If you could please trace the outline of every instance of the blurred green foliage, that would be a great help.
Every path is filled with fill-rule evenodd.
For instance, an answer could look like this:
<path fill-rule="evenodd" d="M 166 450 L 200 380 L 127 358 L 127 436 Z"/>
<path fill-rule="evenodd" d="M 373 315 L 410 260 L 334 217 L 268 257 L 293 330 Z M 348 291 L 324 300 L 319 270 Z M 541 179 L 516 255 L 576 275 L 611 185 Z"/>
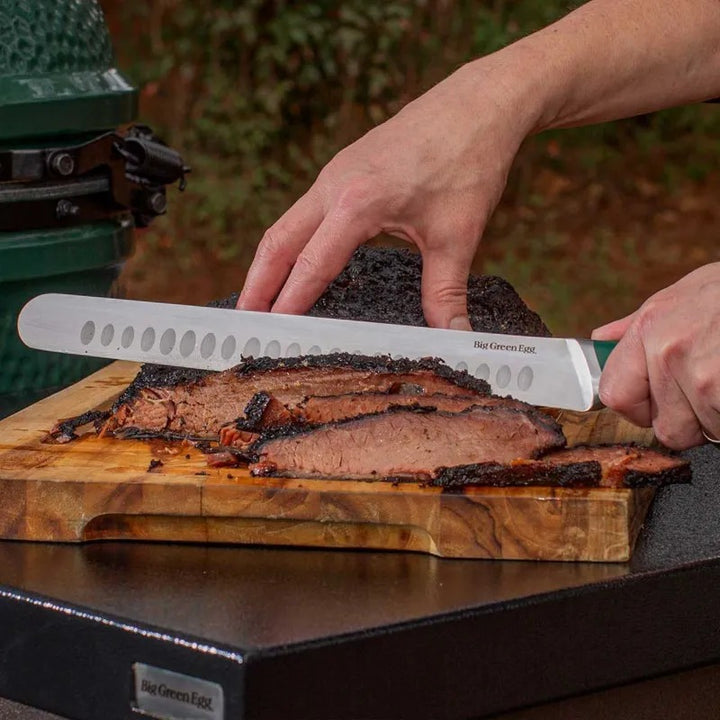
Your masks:
<path fill-rule="evenodd" d="M 190 265 L 201 247 L 204 255 L 246 268 L 262 232 L 306 189 L 319 170 L 337 151 L 471 58 L 488 53 L 550 23 L 580 3 L 549 0 L 364 0 L 293 2 L 289 0 L 148 0 L 143 3 L 101 0 L 109 19 L 120 66 L 141 88 L 142 118 L 182 152 L 193 169 L 186 194 L 172 193 L 170 212 L 145 235 L 149 242 L 169 249 Z M 631 189 L 638 173 L 671 192 L 688 178 L 701 180 L 716 166 L 720 143 L 720 106 L 698 105 L 593 127 L 552 132 L 527 140 L 518 157 L 503 202 L 515 208 L 526 207 L 551 219 L 549 199 L 534 180 L 540 169 Z M 504 235 L 511 266 L 491 262 L 487 267 L 532 284 L 531 266 L 543 268 L 539 254 L 552 250 L 553 227 L 541 227 L 538 242 L 516 221 Z M 611 289 L 613 266 L 609 264 L 601 293 Z M 571 239 L 562 245 L 572 258 Z"/>
<path fill-rule="evenodd" d="M 465 61 L 497 49 L 553 21 L 579 3 L 539 0 L 387 0 L 360 0 L 301 2 L 277 0 L 149 0 L 145 3 L 104 2 L 115 23 L 114 36 L 123 68 L 144 91 L 144 114 L 170 142 L 182 148 L 195 171 L 191 183 L 192 200 L 173 210 L 175 236 L 184 236 L 183 228 L 193 227 L 225 257 L 241 253 L 308 183 L 335 152 Z M 540 148 L 552 137 L 561 138 L 564 145 L 580 148 L 574 157 L 590 175 L 628 151 L 657 155 L 665 182 L 673 183 L 674 161 L 682 160 L 680 171 L 701 178 L 712 167 L 720 142 L 720 112 L 700 106 L 682 108 L 639 119 L 544 135 Z M 525 150 L 529 162 L 563 166 L 563 158 L 538 158 L 538 148 Z M 705 152 L 711 143 L 715 153 Z"/>

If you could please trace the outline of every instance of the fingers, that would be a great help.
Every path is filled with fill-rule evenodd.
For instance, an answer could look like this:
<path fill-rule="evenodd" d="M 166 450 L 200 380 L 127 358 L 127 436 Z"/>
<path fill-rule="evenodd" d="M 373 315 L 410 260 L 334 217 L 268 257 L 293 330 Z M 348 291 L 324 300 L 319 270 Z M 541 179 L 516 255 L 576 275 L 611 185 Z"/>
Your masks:
<path fill-rule="evenodd" d="M 681 449 L 704 442 L 703 429 L 711 437 L 720 438 L 720 379 L 717 372 L 717 348 L 715 344 L 706 345 L 700 338 L 691 344 L 683 339 L 667 347 L 662 357 L 668 369 L 681 388 L 692 410 L 693 417 L 683 422 L 683 418 L 675 416 L 675 408 L 669 407 L 666 417 L 673 422 L 672 427 L 679 426 L 673 433 L 669 446 Z"/>
<path fill-rule="evenodd" d="M 597 328 L 591 332 L 591 338 L 594 340 L 619 340 L 625 333 L 636 317 L 637 313 L 632 314 Z"/>
<path fill-rule="evenodd" d="M 462 330 L 472 330 L 468 317 L 467 302 L 467 288 L 471 259 L 451 252 L 433 251 L 426 249 L 423 253 L 422 292 L 423 313 L 429 326 Z"/>
<path fill-rule="evenodd" d="M 620 341 L 608 358 L 601 376 L 599 388 L 599 397 L 603 404 L 619 413 L 635 424 L 644 427 L 651 427 L 653 415 L 650 397 L 650 382 L 644 346 L 640 337 L 631 329 Z"/>
<path fill-rule="evenodd" d="M 277 313 L 298 314 L 303 313 L 311 307 L 329 285 L 343 270 L 354 252 L 359 246 L 377 233 L 379 229 L 369 228 L 357 214 L 343 212 L 337 208 L 325 217 L 310 240 L 299 255 L 281 291 L 272 307 L 272 311 Z"/>
<path fill-rule="evenodd" d="M 648 364 L 648 371 L 651 390 L 651 413 L 653 420 L 652 425 L 656 438 L 668 448 L 679 450 L 702 443 L 702 434 L 696 413 L 697 409 L 686 394 L 687 388 L 681 385 L 675 377 L 661 355 L 653 355 Z"/>
<path fill-rule="evenodd" d="M 268 311 L 291 271 L 298 256 L 309 241 L 322 221 L 323 215 L 322 200 L 311 190 L 303 196 L 272 226 L 266 231 L 257 249 L 255 257 L 247 275 L 245 283 L 237 303 L 237 308 L 245 310 Z"/>
<path fill-rule="evenodd" d="M 666 328 L 658 333 L 656 313 L 650 305 L 634 314 L 632 322 L 625 328 L 620 341 L 609 357 L 601 377 L 599 393 L 602 402 L 634 423 L 643 427 L 652 427 L 656 437 L 664 445 L 677 451 L 703 443 L 702 427 L 712 434 L 720 431 L 720 416 L 708 401 L 720 388 L 714 379 L 716 373 L 708 373 L 704 383 L 698 381 L 697 370 L 701 365 L 689 356 L 694 345 L 693 339 L 684 337 L 678 328 L 669 336 Z M 602 327 L 612 338 L 629 318 Z"/>

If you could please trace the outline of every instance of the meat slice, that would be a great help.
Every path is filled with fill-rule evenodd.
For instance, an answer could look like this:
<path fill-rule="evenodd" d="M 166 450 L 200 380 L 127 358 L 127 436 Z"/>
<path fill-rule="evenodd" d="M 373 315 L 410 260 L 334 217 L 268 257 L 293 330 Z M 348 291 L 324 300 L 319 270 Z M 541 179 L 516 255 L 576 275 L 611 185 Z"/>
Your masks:
<path fill-rule="evenodd" d="M 250 447 L 260 438 L 260 434 L 264 430 L 301 423 L 303 421 L 275 397 L 263 391 L 255 394 L 245 407 L 243 417 L 237 419 L 232 423 L 220 428 L 219 437 L 219 444 L 223 446 L 244 450 Z"/>
<path fill-rule="evenodd" d="M 531 405 L 513 399 L 494 396 L 453 396 L 438 394 L 424 395 L 418 394 L 402 395 L 391 393 L 353 393 L 331 396 L 311 396 L 290 409 L 269 393 L 260 392 L 253 397 L 244 410 L 244 416 L 221 428 L 219 438 L 220 445 L 235 452 L 233 462 L 244 462 L 252 447 L 267 430 L 284 427 L 284 434 L 316 426 L 403 407 L 414 409 L 437 410 L 458 413 L 477 405 L 488 406 L 500 405 L 530 411 Z M 223 461 L 225 465 L 232 456 L 225 454 Z"/>
<path fill-rule="evenodd" d="M 689 461 L 668 450 L 656 448 L 650 448 L 632 444 L 614 445 L 579 445 L 546 455 L 542 459 L 556 464 L 594 461 L 600 464 L 602 471 L 599 485 L 605 487 L 624 487 L 657 486 L 675 483 L 689 483 L 691 479 L 691 467 Z"/>
<path fill-rule="evenodd" d="M 105 431 L 116 435 L 182 437 L 201 439 L 217 438 L 222 427 L 245 417 L 245 409 L 258 392 L 268 393 L 290 410 L 310 395 L 319 396 L 344 394 L 352 392 L 376 392 L 391 393 L 412 391 L 418 394 L 472 395 L 481 396 L 488 394 L 489 385 L 463 371 L 455 371 L 440 361 L 430 358 L 414 361 L 405 359 L 393 360 L 388 357 L 370 357 L 340 353 L 331 355 L 278 359 L 264 358 L 248 361 L 222 373 L 201 373 L 163 368 L 156 375 L 152 367 L 146 366 L 133 383 L 119 399 L 105 427 Z"/>
<path fill-rule="evenodd" d="M 301 431 L 280 431 L 275 438 L 270 434 L 261 439 L 253 449 L 257 461 L 250 465 L 251 474 L 287 477 L 317 477 L 347 479 L 367 479 L 400 478 L 430 480 L 444 467 L 491 462 L 508 463 L 519 458 L 532 459 L 551 449 L 564 447 L 566 440 L 559 425 L 550 417 L 531 409 L 521 410 L 514 407 L 477 405 L 456 413 L 420 408 L 398 407 L 379 413 Z"/>
<path fill-rule="evenodd" d="M 691 479 L 691 464 L 679 456 L 668 451 L 629 444 L 621 445 L 576 446 L 548 452 L 537 460 L 519 460 L 504 464 L 495 462 L 443 468 L 436 475 L 431 484 L 448 488 L 459 488 L 472 485 L 513 486 L 546 485 L 550 486 L 631 488 L 649 486 L 659 486 L 674 483 L 689 483 Z"/>
<path fill-rule="evenodd" d="M 491 406 L 500 404 L 506 407 L 513 407 L 524 410 L 529 410 L 531 406 L 517 400 L 489 395 L 485 397 L 471 396 L 453 396 L 436 393 L 426 395 L 377 393 L 370 392 L 328 396 L 310 396 L 295 407 L 294 414 L 297 419 L 312 425 L 319 425 L 343 420 L 363 415 L 380 413 L 395 407 L 422 407 L 447 412 L 461 412 L 475 405 Z"/>

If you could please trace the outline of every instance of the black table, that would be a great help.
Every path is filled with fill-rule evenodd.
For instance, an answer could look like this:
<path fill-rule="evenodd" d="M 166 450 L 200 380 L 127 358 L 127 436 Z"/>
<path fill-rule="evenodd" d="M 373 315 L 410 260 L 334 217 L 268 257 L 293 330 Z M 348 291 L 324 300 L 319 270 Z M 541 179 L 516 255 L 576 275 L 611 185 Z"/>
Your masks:
<path fill-rule="evenodd" d="M 203 687 L 220 688 L 226 718 L 458 718 L 625 717 L 699 717 L 708 702 L 720 703 L 720 637 L 720 448 L 708 446 L 688 452 L 694 466 L 694 485 L 666 488 L 658 493 L 630 564 L 550 563 L 447 560 L 417 554 L 106 542 L 82 545 L 0 542 L 0 695 L 26 705 L 0 704 L 0 718 L 51 720 L 39 708 L 68 718 L 112 720 L 135 717 L 135 679 L 156 668 L 205 681 Z"/>

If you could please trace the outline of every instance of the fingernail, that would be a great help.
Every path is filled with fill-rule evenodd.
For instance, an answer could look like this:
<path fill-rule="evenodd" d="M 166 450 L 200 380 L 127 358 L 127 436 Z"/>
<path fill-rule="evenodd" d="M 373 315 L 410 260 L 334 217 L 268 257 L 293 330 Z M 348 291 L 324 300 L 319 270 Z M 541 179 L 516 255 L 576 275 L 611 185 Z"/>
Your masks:
<path fill-rule="evenodd" d="M 455 330 L 463 330 L 467 331 L 472 330 L 469 320 L 467 316 L 456 316 L 450 320 L 449 328 Z"/>

